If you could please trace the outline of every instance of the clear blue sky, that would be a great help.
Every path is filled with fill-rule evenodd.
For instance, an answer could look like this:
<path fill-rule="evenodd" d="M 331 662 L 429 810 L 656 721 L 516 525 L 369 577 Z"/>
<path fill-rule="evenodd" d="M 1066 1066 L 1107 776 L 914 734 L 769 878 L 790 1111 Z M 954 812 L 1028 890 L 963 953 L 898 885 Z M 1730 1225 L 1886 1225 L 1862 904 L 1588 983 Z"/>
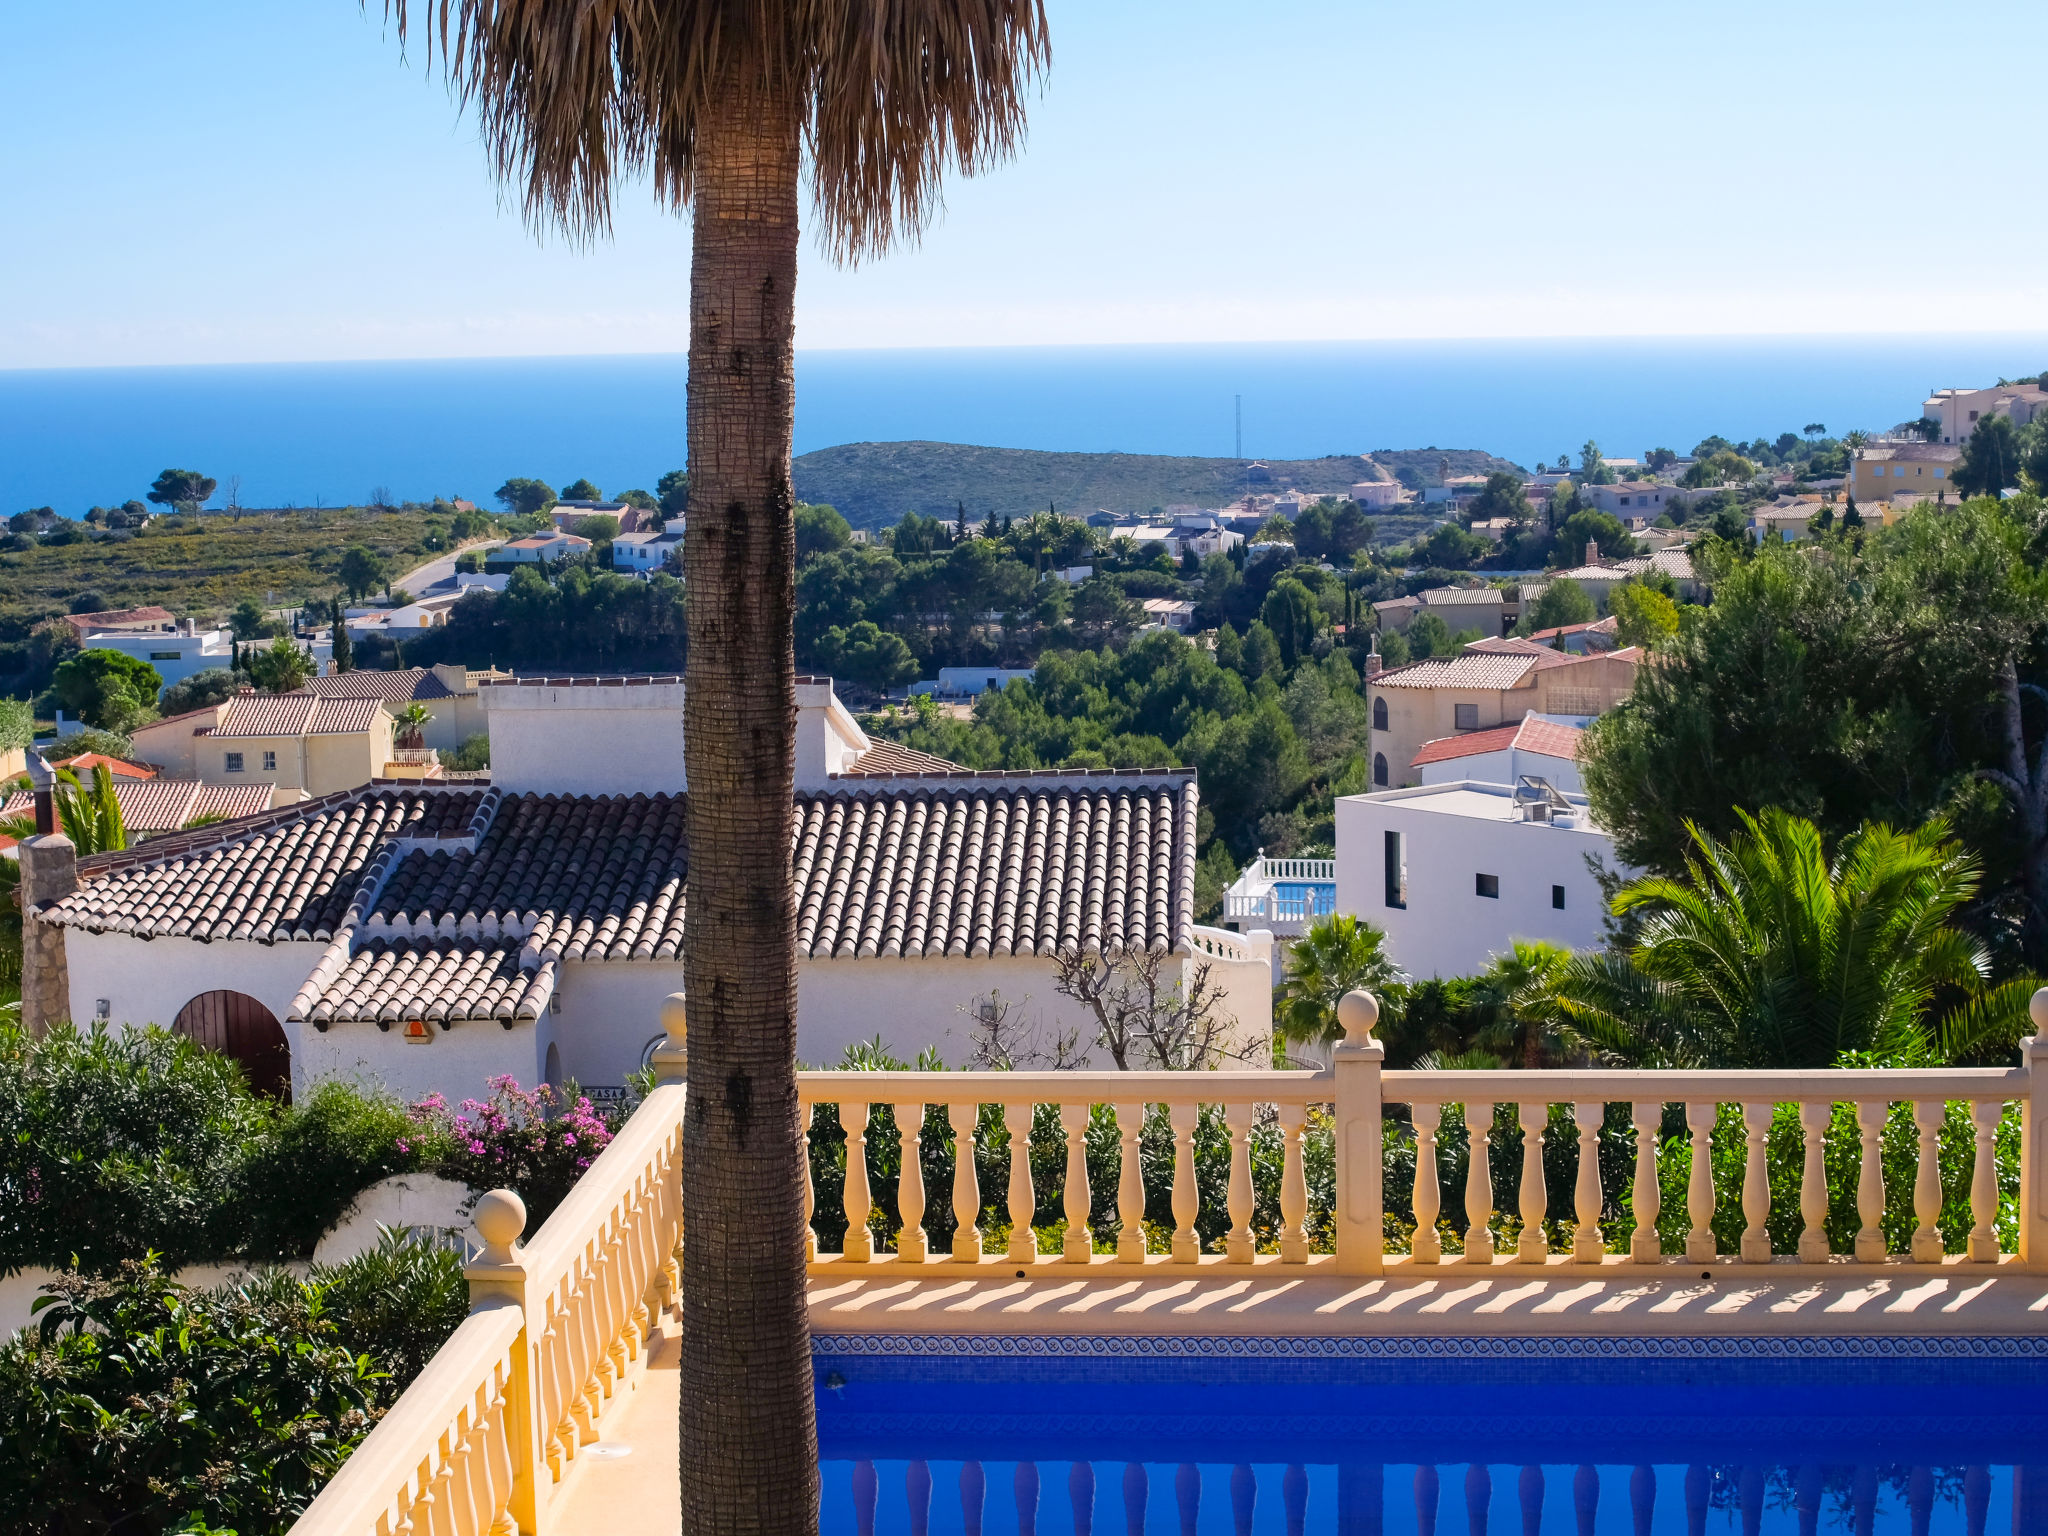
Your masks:
<path fill-rule="evenodd" d="M 1561 4 L 1052 0 L 1053 68 L 1021 159 L 983 180 L 957 183 L 922 249 L 850 272 L 808 255 L 800 291 L 800 344 L 808 347 L 1405 337 L 2040 330 L 2048 321 L 2048 201 L 2040 197 L 2038 67 L 2048 52 L 2048 7 L 1949 7 L 1884 3 Z M 498 200 L 476 140 L 438 82 L 349 0 L 120 0 L 79 10 L 6 0 L 0 182 L 10 233 L 0 245 L 0 366 L 680 351 L 686 338 L 687 229 L 628 188 L 613 242 L 587 252 L 536 241 Z"/>

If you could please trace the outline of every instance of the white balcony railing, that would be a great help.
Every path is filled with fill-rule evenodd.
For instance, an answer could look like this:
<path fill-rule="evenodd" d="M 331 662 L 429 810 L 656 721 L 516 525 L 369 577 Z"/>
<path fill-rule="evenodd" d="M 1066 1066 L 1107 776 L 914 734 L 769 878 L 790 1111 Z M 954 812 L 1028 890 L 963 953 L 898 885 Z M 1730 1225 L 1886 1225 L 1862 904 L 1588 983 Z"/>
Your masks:
<path fill-rule="evenodd" d="M 1303 858 L 1267 858 L 1261 853 L 1245 871 L 1253 878 L 1284 882 L 1308 882 L 1331 883 L 1336 879 L 1334 858 L 1325 859 Z"/>
<path fill-rule="evenodd" d="M 1306 925 L 1334 911 L 1334 899 L 1319 899 L 1312 895 L 1291 895 L 1270 890 L 1257 894 L 1225 893 L 1224 916 L 1228 920 Z"/>

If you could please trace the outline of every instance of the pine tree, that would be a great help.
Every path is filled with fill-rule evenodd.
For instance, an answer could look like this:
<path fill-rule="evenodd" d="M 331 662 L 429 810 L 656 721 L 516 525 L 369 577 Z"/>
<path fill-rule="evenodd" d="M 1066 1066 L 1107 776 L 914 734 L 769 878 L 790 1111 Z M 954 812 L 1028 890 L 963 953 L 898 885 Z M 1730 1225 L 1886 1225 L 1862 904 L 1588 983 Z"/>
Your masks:
<path fill-rule="evenodd" d="M 967 537 L 967 523 L 963 499 L 956 503 L 957 508 L 954 532 L 954 539 L 956 543 L 964 542 Z"/>
<path fill-rule="evenodd" d="M 344 673 L 354 669 L 351 638 L 337 604 L 331 628 L 332 644 L 332 668 L 335 673 Z"/>

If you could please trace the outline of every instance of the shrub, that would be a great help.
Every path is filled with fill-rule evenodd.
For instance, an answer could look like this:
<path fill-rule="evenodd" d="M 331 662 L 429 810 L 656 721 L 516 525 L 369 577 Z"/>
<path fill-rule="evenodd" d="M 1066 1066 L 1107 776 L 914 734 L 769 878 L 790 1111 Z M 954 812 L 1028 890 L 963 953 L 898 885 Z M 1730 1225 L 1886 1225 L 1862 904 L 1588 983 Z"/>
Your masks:
<path fill-rule="evenodd" d="M 248 1231 L 242 1250 L 249 1258 L 281 1260 L 309 1255 L 322 1235 L 340 1222 L 361 1191 L 388 1177 L 437 1167 L 447 1149 L 447 1136 L 419 1125 L 398 1100 L 387 1095 L 368 1095 L 342 1083 L 327 1081 L 278 1117 L 272 1134 L 250 1152 L 241 1182 Z"/>
<path fill-rule="evenodd" d="M 469 1294 L 459 1258 L 451 1251 L 385 1228 L 377 1247 L 339 1265 L 314 1267 L 308 1282 L 334 1323 L 338 1340 L 353 1352 L 373 1356 L 389 1377 L 381 1392 L 388 1401 L 410 1384 L 469 1312 Z"/>
<path fill-rule="evenodd" d="M 438 1093 L 414 1106 L 414 1118 L 425 1135 L 447 1135 L 447 1149 L 440 1172 L 480 1192 L 501 1187 L 515 1189 L 527 1206 L 529 1232 L 536 1231 L 566 1196 L 570 1188 L 611 1139 L 614 1126 L 583 1097 L 559 1094 L 545 1083 L 525 1091 L 510 1075 L 492 1078 L 489 1101 L 467 1100 L 452 1115 Z M 565 1099 L 568 1107 L 558 1110 L 558 1101 Z"/>

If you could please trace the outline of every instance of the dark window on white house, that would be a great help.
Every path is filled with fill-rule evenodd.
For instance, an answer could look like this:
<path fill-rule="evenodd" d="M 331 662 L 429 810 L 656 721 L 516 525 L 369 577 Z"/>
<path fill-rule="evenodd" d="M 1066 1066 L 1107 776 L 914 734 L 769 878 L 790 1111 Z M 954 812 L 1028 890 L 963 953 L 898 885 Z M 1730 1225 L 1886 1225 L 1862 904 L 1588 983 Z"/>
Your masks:
<path fill-rule="evenodd" d="M 1551 889 L 1551 906 L 1557 910 L 1564 910 L 1566 906 L 1566 892 L 1564 886 L 1554 884 Z"/>
<path fill-rule="evenodd" d="M 229 752 L 224 754 L 224 771 L 228 773 L 240 773 L 244 771 L 244 757 L 242 753 L 236 752 Z"/>
<path fill-rule="evenodd" d="M 1376 730 L 1385 730 L 1389 729 L 1388 718 L 1388 711 L 1385 699 L 1381 697 L 1374 697 L 1372 704 L 1372 728 Z"/>
<path fill-rule="evenodd" d="M 1406 909 L 1405 851 L 1403 834 L 1389 829 L 1384 835 L 1385 881 L 1385 905 L 1390 908 Z"/>
<path fill-rule="evenodd" d="M 1476 730 L 1479 726 L 1477 704 L 1460 703 L 1454 705 L 1454 728 L 1458 730 Z"/>
<path fill-rule="evenodd" d="M 1389 772 L 1387 758 L 1382 752 L 1374 755 L 1373 768 L 1373 781 L 1376 786 L 1387 787 L 1389 782 Z"/>
<path fill-rule="evenodd" d="M 277 765 L 276 752 L 267 750 L 263 754 L 263 767 L 265 771 L 275 771 Z"/>
<path fill-rule="evenodd" d="M 1480 873 L 1475 875 L 1475 887 L 1477 896 L 1496 900 L 1499 896 L 1499 877 L 1493 874 Z"/>

